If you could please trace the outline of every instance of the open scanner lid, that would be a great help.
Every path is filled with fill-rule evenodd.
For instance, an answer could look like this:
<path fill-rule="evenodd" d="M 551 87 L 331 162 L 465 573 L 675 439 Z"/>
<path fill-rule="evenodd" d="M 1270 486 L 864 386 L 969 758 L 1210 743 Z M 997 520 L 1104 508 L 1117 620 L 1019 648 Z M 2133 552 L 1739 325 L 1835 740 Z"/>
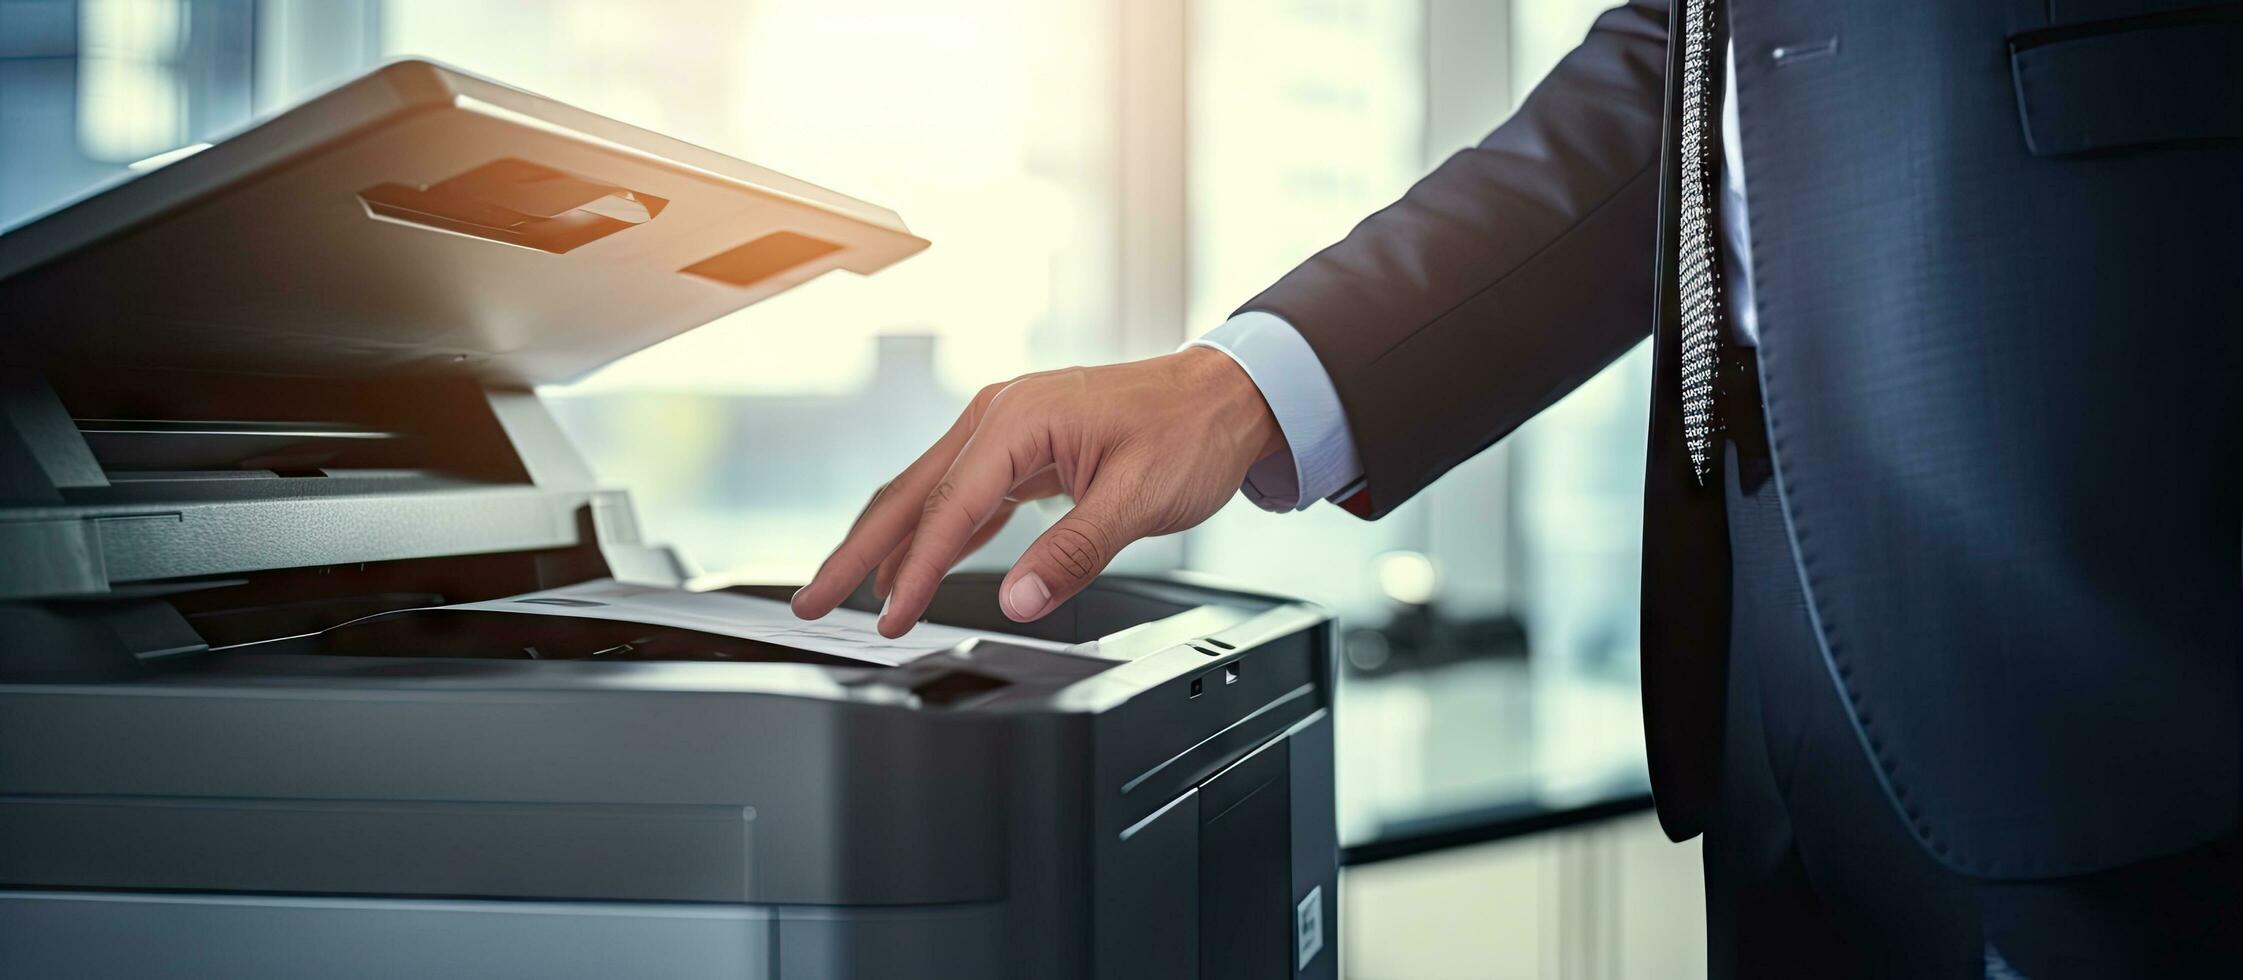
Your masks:
<path fill-rule="evenodd" d="M 869 274 L 926 247 L 894 213 L 759 167 L 436 64 L 408 59 L 382 68 L 170 165 L 109 188 L 0 236 L 0 305 L 11 324 L 4 360 L 43 366 L 139 366 L 323 377 L 466 374 L 500 385 L 564 381 L 837 268 Z"/>

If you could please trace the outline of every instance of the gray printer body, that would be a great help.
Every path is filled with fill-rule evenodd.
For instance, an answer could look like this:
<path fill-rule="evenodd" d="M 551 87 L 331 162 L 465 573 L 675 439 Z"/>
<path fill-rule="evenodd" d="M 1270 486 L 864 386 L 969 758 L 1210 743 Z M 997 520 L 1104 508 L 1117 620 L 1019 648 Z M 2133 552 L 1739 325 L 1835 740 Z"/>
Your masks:
<path fill-rule="evenodd" d="M 532 392 L 834 268 L 868 273 L 923 247 L 891 214 L 810 185 L 430 64 L 392 65 L 191 157 L 0 237 L 0 977 L 1272 978 L 1337 976 L 1331 641 L 1324 614 L 1301 603 L 1172 581 L 1107 578 L 1042 623 L 1015 625 L 998 614 L 994 576 L 956 575 L 939 592 L 931 620 L 1066 644 L 1063 650 L 986 638 L 890 669 L 775 656 L 755 662 L 518 658 L 333 648 L 330 628 L 373 613 L 492 598 L 602 578 L 681 586 L 690 571 L 673 552 L 643 543 L 627 495 L 598 484 Z"/>

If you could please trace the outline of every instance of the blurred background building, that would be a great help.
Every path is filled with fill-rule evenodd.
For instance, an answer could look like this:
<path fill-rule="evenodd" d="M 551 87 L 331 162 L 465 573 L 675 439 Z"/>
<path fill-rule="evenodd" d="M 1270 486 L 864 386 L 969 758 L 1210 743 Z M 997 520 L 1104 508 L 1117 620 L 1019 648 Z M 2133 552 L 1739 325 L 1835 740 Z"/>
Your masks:
<path fill-rule="evenodd" d="M 1587 28 L 1593 0 L 0 0 L 0 228 L 9 227 L 398 55 L 425 56 L 894 207 L 933 248 L 877 278 L 831 276 L 547 392 L 597 471 L 634 488 L 651 537 L 679 544 L 713 575 L 778 582 L 806 578 L 873 490 L 941 432 L 978 386 L 1032 370 L 1160 353 L 1221 322 L 1235 306 L 1497 123 Z M 1342 834 L 1352 851 L 1346 958 L 1353 976 L 1687 976 L 1702 962 L 1694 851 L 1655 843 L 1642 816 L 1493 845 L 1542 814 L 1641 812 L 1646 792 L 1636 694 L 1637 540 L 1649 358 L 1640 348 L 1530 425 L 1379 523 L 1363 523 L 1329 505 L 1280 517 L 1237 500 L 1199 530 L 1130 548 L 1118 569 L 1206 574 L 1324 602 L 1347 626 L 1341 712 Z M 1029 512 L 970 565 L 1002 567 L 1059 511 Z"/>

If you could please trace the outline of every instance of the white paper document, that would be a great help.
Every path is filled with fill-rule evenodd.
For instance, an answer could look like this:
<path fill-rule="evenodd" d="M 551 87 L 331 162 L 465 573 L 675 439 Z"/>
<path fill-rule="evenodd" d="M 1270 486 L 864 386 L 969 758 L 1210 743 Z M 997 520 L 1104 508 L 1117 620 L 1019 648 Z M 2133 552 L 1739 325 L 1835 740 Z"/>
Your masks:
<path fill-rule="evenodd" d="M 601 619 L 688 630 L 770 643 L 888 666 L 899 665 L 952 647 L 967 639 L 986 638 L 1048 650 L 1062 650 L 1063 644 L 1005 634 L 980 632 L 921 622 L 903 637 L 889 639 L 875 630 L 876 614 L 841 608 L 816 621 L 798 620 L 785 602 L 727 592 L 692 592 L 670 588 L 641 586 L 600 579 L 569 586 L 481 602 L 436 607 L 443 610 L 529 614 Z"/>

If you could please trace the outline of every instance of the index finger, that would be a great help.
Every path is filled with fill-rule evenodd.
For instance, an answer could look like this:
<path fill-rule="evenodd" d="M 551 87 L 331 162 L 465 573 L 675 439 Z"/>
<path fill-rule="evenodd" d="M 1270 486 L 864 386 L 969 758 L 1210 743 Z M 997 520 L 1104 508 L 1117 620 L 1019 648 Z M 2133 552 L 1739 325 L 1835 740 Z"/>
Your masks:
<path fill-rule="evenodd" d="M 789 605 L 800 618 L 817 619 L 836 608 L 878 564 L 906 538 L 916 521 L 920 504 L 972 435 L 976 412 L 971 406 L 938 441 L 878 493 L 808 583 L 795 593 Z"/>
<path fill-rule="evenodd" d="M 931 601 L 935 589 L 978 528 L 1003 504 L 1007 495 L 1024 477 L 1049 464 L 1047 444 L 1038 427 L 1002 418 L 977 430 L 939 481 L 924 497 L 918 521 L 877 625 L 883 636 L 896 637 L 909 630 Z"/>

